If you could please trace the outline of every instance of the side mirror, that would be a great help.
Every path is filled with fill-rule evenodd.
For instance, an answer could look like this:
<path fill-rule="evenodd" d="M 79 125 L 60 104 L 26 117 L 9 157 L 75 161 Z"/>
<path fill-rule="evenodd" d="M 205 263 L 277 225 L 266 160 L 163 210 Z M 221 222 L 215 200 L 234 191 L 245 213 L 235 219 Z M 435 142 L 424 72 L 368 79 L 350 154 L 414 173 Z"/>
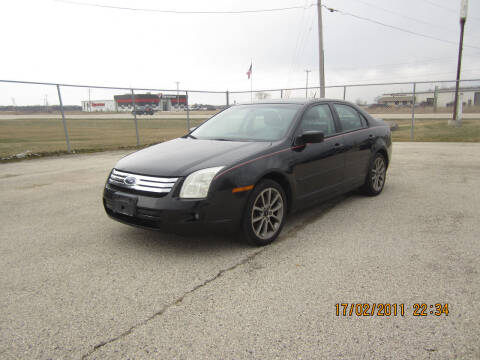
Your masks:
<path fill-rule="evenodd" d="M 324 133 L 319 131 L 307 131 L 297 137 L 295 141 L 295 145 L 305 145 L 308 143 L 320 143 L 324 141 Z"/>

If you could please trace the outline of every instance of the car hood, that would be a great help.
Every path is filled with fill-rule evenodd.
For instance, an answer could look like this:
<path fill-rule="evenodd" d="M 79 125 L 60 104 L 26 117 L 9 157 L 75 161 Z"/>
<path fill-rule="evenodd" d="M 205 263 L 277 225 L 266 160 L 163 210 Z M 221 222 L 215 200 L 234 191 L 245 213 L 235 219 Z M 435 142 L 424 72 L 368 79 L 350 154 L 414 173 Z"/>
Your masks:
<path fill-rule="evenodd" d="M 186 176 L 194 171 L 206 168 L 220 166 L 224 166 L 228 167 L 266 150 L 273 145 L 269 142 L 243 142 L 229 141 L 203 140 L 187 138 L 178 138 L 173 140 L 158 144 L 138 151 L 124 157 L 116 164 L 115 168 L 122 171 L 146 175 L 168 177 L 175 177 Z"/>

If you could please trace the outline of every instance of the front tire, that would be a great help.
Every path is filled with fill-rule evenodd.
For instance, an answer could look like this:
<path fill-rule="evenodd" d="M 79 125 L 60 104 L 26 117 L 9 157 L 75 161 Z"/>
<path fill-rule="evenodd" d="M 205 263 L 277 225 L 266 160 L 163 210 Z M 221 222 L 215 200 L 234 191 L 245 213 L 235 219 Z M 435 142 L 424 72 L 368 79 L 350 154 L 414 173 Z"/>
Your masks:
<path fill-rule="evenodd" d="M 376 153 L 370 165 L 365 182 L 362 188 L 363 191 L 366 195 L 373 196 L 379 195 L 382 191 L 385 183 L 386 177 L 386 171 L 387 167 L 385 158 L 381 153 Z"/>
<path fill-rule="evenodd" d="M 257 246 L 263 246 L 271 243 L 278 237 L 284 224 L 287 212 L 287 203 L 285 193 L 282 187 L 277 182 L 267 179 L 259 182 L 255 187 L 248 199 L 242 223 L 243 233 L 244 240 L 248 243 Z"/>

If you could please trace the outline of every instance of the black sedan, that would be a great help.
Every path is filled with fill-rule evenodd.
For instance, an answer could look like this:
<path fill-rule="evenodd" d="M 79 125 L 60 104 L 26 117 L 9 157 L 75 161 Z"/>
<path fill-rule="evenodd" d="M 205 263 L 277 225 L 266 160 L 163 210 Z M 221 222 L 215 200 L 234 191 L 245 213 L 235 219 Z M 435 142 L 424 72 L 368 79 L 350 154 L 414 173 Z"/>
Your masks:
<path fill-rule="evenodd" d="M 136 106 L 134 110 L 132 110 L 132 114 L 139 115 L 153 115 L 154 113 L 154 112 L 153 108 L 146 106 Z"/>
<path fill-rule="evenodd" d="M 391 156 L 391 134 L 387 124 L 374 118 L 353 104 L 343 101 L 322 99 L 313 101 L 273 101 L 269 103 L 235 105 L 219 113 L 183 137 L 155 145 L 131 154 L 120 160 L 110 174 L 104 189 L 103 202 L 107 214 L 118 221 L 140 227 L 197 233 L 202 230 L 220 232 L 241 230 L 243 236 L 250 244 L 265 245 L 273 241 L 280 233 L 288 213 L 352 190 L 359 188 L 367 195 L 378 195 L 383 189 Z"/>

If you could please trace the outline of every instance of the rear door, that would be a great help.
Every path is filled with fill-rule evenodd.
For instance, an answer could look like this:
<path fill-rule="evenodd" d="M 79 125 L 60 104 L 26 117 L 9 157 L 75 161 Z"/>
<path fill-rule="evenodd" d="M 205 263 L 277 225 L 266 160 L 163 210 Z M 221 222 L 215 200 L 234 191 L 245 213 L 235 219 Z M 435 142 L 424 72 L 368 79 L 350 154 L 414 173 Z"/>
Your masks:
<path fill-rule="evenodd" d="M 347 184 L 354 185 L 362 184 L 367 173 L 369 161 L 371 156 L 371 149 L 374 143 L 374 138 L 373 131 L 370 131 L 367 119 L 356 109 L 349 105 L 341 103 L 333 103 L 334 113 L 341 127 L 341 132 L 344 137 L 343 141 L 346 148 L 345 163 L 345 168 L 344 179 Z"/>
<path fill-rule="evenodd" d="M 322 197 L 327 194 L 331 194 L 340 188 L 344 177 L 345 156 L 343 152 L 342 135 L 338 134 L 340 130 L 334 119 L 329 105 L 325 103 L 312 106 L 304 113 L 299 127 L 296 132 L 296 137 L 306 131 L 321 131 L 325 134 L 325 139 L 322 143 L 308 144 L 306 146 L 295 148 L 293 156 L 294 160 L 293 170 L 296 181 L 298 199 L 306 201 Z"/>

